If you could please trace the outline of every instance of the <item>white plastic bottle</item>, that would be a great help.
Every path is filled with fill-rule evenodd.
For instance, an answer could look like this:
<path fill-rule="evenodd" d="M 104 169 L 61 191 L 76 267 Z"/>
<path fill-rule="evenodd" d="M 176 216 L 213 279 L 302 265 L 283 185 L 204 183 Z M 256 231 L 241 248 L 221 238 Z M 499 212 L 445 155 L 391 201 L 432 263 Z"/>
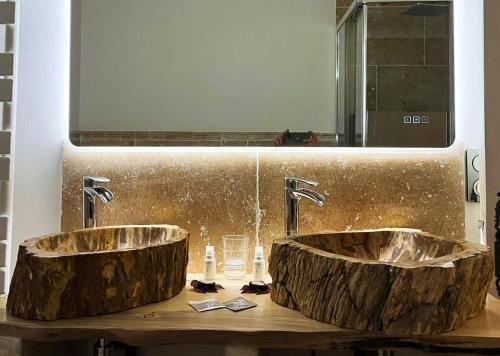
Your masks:
<path fill-rule="evenodd" d="M 265 270 L 264 251 L 262 246 L 256 246 L 255 249 L 255 253 L 253 263 L 253 282 L 263 282 L 264 280 L 265 274 Z"/>
<path fill-rule="evenodd" d="M 212 282 L 215 280 L 216 276 L 216 262 L 214 246 L 206 246 L 206 250 L 204 262 L 204 281 L 207 282 Z"/>

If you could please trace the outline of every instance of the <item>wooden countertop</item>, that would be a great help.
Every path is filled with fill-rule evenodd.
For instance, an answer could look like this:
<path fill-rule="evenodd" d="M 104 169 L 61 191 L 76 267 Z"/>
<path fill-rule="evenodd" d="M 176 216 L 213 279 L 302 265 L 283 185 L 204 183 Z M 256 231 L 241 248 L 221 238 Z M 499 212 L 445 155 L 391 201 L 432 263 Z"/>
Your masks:
<path fill-rule="evenodd" d="M 415 348 L 436 351 L 462 351 L 473 350 L 477 353 L 500 350 L 500 301 L 489 295 L 487 308 L 476 318 L 468 321 L 465 326 L 453 332 L 434 336 L 398 339 L 378 333 L 342 329 L 304 317 L 298 312 L 280 306 L 272 302 L 268 295 L 242 295 L 247 299 L 257 303 L 258 307 L 236 313 L 223 309 L 201 313 L 194 311 L 188 304 L 188 300 L 201 300 L 214 297 L 221 303 L 241 295 L 239 289 L 242 285 L 241 281 L 224 281 L 225 290 L 221 290 L 218 294 L 196 294 L 189 285 L 180 294 L 168 301 L 150 305 L 119 313 L 93 317 L 49 322 L 27 321 L 10 316 L 5 309 L 6 297 L 0 299 L 0 336 L 7 336 L 45 342 L 103 337 L 133 345 L 182 344 L 202 344 L 247 345 L 270 348 L 276 347 L 305 348 L 361 349 L 370 348 Z M 158 316 L 150 318 L 146 316 L 154 312 Z"/>

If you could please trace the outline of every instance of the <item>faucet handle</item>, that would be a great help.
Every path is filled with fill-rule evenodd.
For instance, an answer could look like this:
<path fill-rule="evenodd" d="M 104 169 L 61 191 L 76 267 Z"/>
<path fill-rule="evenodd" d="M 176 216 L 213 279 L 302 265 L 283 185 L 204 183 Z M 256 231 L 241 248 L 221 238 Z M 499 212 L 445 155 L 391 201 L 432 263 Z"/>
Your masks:
<path fill-rule="evenodd" d="M 92 187 L 96 184 L 94 183 L 109 183 L 110 181 L 110 179 L 105 177 L 101 177 L 85 176 L 83 179 L 84 188 L 85 187 Z"/>
<path fill-rule="evenodd" d="M 297 184 L 301 183 L 305 184 L 309 186 L 315 187 L 319 186 L 319 183 L 315 181 L 301 178 L 291 177 L 286 177 L 285 179 L 285 183 L 287 187 L 291 186 L 293 184 L 297 185 Z"/>

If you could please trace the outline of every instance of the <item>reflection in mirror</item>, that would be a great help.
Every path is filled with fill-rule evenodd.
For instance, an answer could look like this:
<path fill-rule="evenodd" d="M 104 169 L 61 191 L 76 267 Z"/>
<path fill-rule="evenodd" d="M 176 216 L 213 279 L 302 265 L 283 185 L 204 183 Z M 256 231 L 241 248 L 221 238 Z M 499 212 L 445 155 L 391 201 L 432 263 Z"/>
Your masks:
<path fill-rule="evenodd" d="M 447 147 L 453 142 L 452 91 L 451 2 L 420 2 L 428 7 L 417 6 L 415 1 L 351 3 L 345 0 L 141 0 L 72 0 L 70 139 L 76 146 L 292 146 L 327 147 L 342 146 Z"/>
<path fill-rule="evenodd" d="M 404 147 L 446 147 L 452 144 L 454 139 L 453 106 L 453 80 L 452 1 L 389 2 L 368 0 L 364 3 L 354 2 L 339 22 L 337 34 L 337 129 L 339 146 Z"/>

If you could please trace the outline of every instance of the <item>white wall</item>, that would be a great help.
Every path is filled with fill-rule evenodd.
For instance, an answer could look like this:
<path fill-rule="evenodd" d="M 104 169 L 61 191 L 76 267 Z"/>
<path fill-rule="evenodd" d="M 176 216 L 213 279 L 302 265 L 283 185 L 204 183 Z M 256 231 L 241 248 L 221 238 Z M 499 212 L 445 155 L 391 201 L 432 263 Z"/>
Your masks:
<path fill-rule="evenodd" d="M 469 148 L 478 149 L 482 146 L 484 130 L 484 69 L 483 0 L 454 0 L 455 74 L 455 101 L 456 123 L 456 134 L 458 142 L 462 144 L 465 149 Z M 480 231 L 478 227 L 478 221 L 480 217 L 480 204 L 466 202 L 466 218 L 465 225 L 467 239 L 476 242 L 480 242 Z"/>
<path fill-rule="evenodd" d="M 61 202 L 62 142 L 67 133 L 68 107 L 68 76 L 69 72 L 68 27 L 69 0 L 18 0 L 18 47 L 15 52 L 18 57 L 17 88 L 17 107 L 15 127 L 15 152 L 13 198 L 12 252 L 11 272 L 16 261 L 17 247 L 24 239 L 60 230 Z"/>
<path fill-rule="evenodd" d="M 296 131 L 334 132 L 334 105 L 336 10 L 336 0 L 167 0 L 81 0 L 81 59 L 80 130 L 95 130 L 236 131 L 281 131 L 287 128 Z"/>

